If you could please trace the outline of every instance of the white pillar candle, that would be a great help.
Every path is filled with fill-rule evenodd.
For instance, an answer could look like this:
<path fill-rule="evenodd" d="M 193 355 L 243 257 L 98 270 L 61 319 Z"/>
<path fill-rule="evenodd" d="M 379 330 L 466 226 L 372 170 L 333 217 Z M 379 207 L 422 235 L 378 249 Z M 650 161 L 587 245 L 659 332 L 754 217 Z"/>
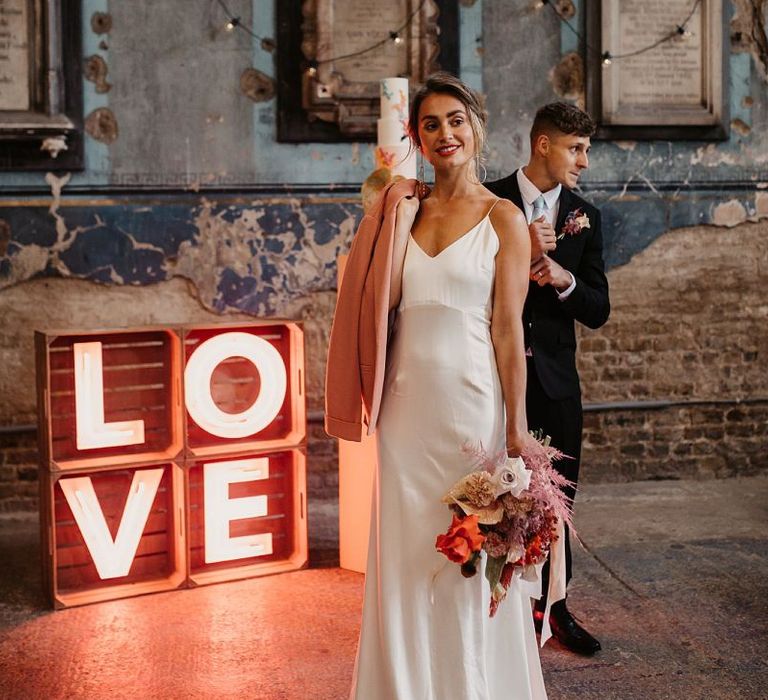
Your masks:
<path fill-rule="evenodd" d="M 410 143 L 407 133 L 409 104 L 408 87 L 408 80 L 404 78 L 387 78 L 380 81 L 381 118 L 377 122 L 376 168 L 384 167 L 389 169 L 393 177 L 399 175 L 406 178 L 416 178 L 416 154 Z"/>

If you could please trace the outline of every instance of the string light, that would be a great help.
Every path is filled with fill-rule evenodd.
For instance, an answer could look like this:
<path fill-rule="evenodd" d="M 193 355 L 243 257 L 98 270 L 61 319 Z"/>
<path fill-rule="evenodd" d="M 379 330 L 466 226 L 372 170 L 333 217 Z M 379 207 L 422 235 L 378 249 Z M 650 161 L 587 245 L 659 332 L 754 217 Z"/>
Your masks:
<path fill-rule="evenodd" d="M 269 41 L 258 35 L 240 19 L 241 18 L 234 15 L 230 12 L 223 0 L 218 0 L 218 3 L 221 7 L 228 18 L 228 20 L 224 27 L 225 31 L 231 32 L 238 28 L 244 31 L 254 38 L 262 42 Z"/>
<path fill-rule="evenodd" d="M 608 51 L 601 52 L 598 48 L 589 44 L 575 27 L 563 16 L 555 5 L 549 0 L 539 0 L 533 7 L 539 9 L 545 5 L 549 6 L 559 19 L 563 23 L 574 33 L 590 52 L 599 55 L 604 66 L 609 66 L 615 61 L 640 55 L 646 53 L 671 40 L 681 38 L 689 38 L 694 34 L 686 27 L 702 0 L 695 0 L 692 8 L 688 15 L 682 23 L 675 26 L 674 30 L 665 35 L 655 42 L 641 49 L 621 54 L 612 54 Z"/>
<path fill-rule="evenodd" d="M 610 66 L 614 61 L 641 55 L 673 39 L 686 39 L 694 35 L 686 26 L 700 4 L 702 0 L 695 0 L 693 7 L 684 21 L 657 41 L 643 48 L 623 54 L 613 54 L 608 51 L 601 51 L 587 42 L 582 35 L 560 11 L 556 5 L 550 0 L 537 0 L 533 5 L 534 10 L 539 11 L 545 6 L 549 6 L 561 22 L 565 24 L 578 38 L 591 53 L 599 54 L 603 66 Z M 389 31 L 386 37 L 362 50 L 321 60 L 308 60 L 307 74 L 312 77 L 317 76 L 319 65 L 339 61 L 364 55 L 391 41 L 394 45 L 399 46 L 404 43 L 402 32 L 409 27 L 413 19 L 424 7 L 426 0 L 422 0 L 416 8 L 410 14 L 399 28 Z M 229 18 L 224 29 L 229 32 L 239 28 L 245 31 L 253 37 L 263 42 L 267 41 L 253 32 L 251 28 L 244 24 L 240 17 L 232 15 L 223 0 L 217 1 Z"/>
<path fill-rule="evenodd" d="M 389 42 L 399 47 L 404 43 L 403 32 L 410 27 L 412 20 L 424 7 L 426 0 L 422 0 L 419 4 L 408 16 L 401 26 L 394 30 L 389 31 L 386 37 L 362 50 L 347 54 L 324 59 L 320 61 L 314 60 L 307 61 L 306 73 L 313 78 L 317 75 L 319 65 L 356 57 L 366 54 Z M 228 32 L 233 32 L 237 27 L 241 29 L 262 42 L 263 49 L 266 41 L 274 48 L 274 43 L 258 35 L 239 18 L 231 13 L 223 0 L 218 0 L 218 3 L 228 17 L 224 29 Z"/>
<path fill-rule="evenodd" d="M 321 60 L 317 62 L 320 65 L 360 56 L 370 52 L 391 41 L 398 46 L 403 42 L 402 34 L 410 25 L 413 19 L 422 9 L 426 3 L 426 0 L 422 0 L 416 8 L 410 13 L 401 26 L 394 30 L 391 30 L 385 38 L 362 50 Z"/>

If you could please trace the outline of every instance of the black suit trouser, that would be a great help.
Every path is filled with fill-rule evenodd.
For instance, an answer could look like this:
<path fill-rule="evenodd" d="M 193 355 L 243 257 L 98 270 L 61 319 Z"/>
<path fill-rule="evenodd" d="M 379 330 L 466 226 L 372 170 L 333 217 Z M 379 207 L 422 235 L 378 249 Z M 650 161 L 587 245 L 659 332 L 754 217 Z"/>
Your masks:
<path fill-rule="evenodd" d="M 562 400 L 552 400 L 546 394 L 538 378 L 533 359 L 529 356 L 527 364 L 527 380 L 526 407 L 528 426 L 530 430 L 540 430 L 551 438 L 551 444 L 569 457 L 554 462 L 554 467 L 568 479 L 576 484 L 578 479 L 581 451 L 583 420 L 581 396 L 570 397 Z M 569 530 L 566 525 L 565 537 L 566 585 L 570 582 L 572 575 L 572 560 Z M 535 604 L 538 609 L 544 609 L 549 580 L 549 559 L 542 568 L 542 599 Z M 572 501 L 575 495 L 575 487 L 565 489 L 565 493 Z"/>

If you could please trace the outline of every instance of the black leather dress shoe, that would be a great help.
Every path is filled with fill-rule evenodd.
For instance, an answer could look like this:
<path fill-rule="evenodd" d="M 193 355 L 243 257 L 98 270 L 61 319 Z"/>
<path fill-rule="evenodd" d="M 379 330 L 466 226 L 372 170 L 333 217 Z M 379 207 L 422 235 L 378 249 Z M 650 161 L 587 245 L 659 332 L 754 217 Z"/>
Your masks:
<path fill-rule="evenodd" d="M 586 656 L 590 656 L 601 650 L 600 642 L 581 626 L 564 605 L 555 605 L 552 610 L 550 616 L 550 624 L 553 636 L 561 644 L 571 651 Z M 543 616 L 542 612 L 534 610 L 534 622 L 537 633 L 541 631 Z"/>

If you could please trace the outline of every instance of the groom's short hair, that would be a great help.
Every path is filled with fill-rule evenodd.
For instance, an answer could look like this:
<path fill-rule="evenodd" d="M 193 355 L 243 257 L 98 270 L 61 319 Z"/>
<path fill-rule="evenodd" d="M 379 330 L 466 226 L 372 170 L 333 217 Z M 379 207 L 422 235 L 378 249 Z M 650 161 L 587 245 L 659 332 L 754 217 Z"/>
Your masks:
<path fill-rule="evenodd" d="M 537 111 L 531 129 L 530 135 L 531 143 L 535 143 L 536 139 L 543 134 L 550 135 L 556 131 L 564 134 L 590 137 L 595 133 L 596 125 L 591 116 L 574 105 L 561 102 L 554 102 L 545 105 Z"/>

